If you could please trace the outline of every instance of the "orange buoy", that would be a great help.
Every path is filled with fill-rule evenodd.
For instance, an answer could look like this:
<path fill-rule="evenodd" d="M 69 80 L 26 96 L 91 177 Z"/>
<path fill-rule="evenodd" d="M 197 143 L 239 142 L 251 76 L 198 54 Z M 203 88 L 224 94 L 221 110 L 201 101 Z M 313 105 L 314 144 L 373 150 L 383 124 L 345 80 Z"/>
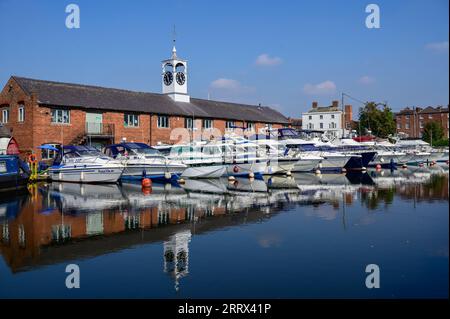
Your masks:
<path fill-rule="evenodd" d="M 142 187 L 142 192 L 144 195 L 148 195 L 152 193 L 152 187 Z"/>
<path fill-rule="evenodd" d="M 141 182 L 141 184 L 143 188 L 147 188 L 152 186 L 152 182 L 151 179 L 147 178 L 143 178 Z"/>

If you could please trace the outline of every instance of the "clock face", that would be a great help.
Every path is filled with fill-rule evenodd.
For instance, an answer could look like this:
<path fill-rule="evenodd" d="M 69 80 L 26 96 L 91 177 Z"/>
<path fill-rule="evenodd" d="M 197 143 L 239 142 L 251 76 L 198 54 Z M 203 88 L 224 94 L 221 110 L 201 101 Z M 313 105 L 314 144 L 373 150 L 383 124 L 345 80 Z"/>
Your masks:
<path fill-rule="evenodd" d="M 164 80 L 164 84 L 167 86 L 169 86 L 173 81 L 173 77 L 172 72 L 168 71 L 166 72 L 165 72 L 163 80 Z"/>
<path fill-rule="evenodd" d="M 185 74 L 181 72 L 177 72 L 176 75 L 176 80 L 179 85 L 183 85 L 184 84 L 186 79 L 185 78 Z"/>

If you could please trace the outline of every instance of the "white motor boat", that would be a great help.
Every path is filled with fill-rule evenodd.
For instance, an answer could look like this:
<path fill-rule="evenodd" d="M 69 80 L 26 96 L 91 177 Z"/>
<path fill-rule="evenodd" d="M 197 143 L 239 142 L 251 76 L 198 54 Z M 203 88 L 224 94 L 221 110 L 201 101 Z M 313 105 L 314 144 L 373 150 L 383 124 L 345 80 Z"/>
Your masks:
<path fill-rule="evenodd" d="M 442 149 L 438 149 L 434 148 L 428 143 L 422 140 L 417 139 L 409 140 L 401 140 L 401 139 L 396 142 L 395 146 L 410 156 L 408 163 L 414 164 L 421 163 L 430 163 L 440 161 L 446 153 L 448 158 L 448 150 Z"/>
<path fill-rule="evenodd" d="M 143 143 L 121 143 L 119 144 L 109 145 L 102 150 L 107 155 L 121 161 L 125 167 L 121 179 L 131 179 L 147 177 L 154 179 L 166 179 L 168 180 L 179 177 L 187 167 L 185 164 L 170 160 L 157 150 Z"/>
<path fill-rule="evenodd" d="M 124 166 L 118 161 L 101 153 L 99 150 L 91 146 L 79 146 L 71 145 L 69 146 L 64 146 L 60 152 L 59 151 L 53 164 L 48 170 L 50 178 L 54 181 L 58 181 L 84 183 L 116 183 L 121 176 L 124 169 Z"/>
<path fill-rule="evenodd" d="M 290 150 L 289 152 L 295 152 L 299 156 L 305 154 L 307 154 L 322 158 L 318 166 L 321 170 L 328 171 L 341 171 L 351 159 L 361 155 L 350 154 L 339 152 L 333 152 L 321 149 L 315 145 L 316 141 L 309 141 L 302 139 L 300 135 L 294 129 L 288 128 L 281 128 L 283 129 L 272 130 L 271 133 L 272 137 L 276 139 Z"/>
<path fill-rule="evenodd" d="M 168 158 L 172 160 L 183 164 L 187 166 L 181 175 L 182 178 L 218 178 L 226 174 L 226 167 L 223 163 L 219 151 L 221 150 L 213 150 L 213 153 L 202 152 L 202 145 L 190 144 L 186 145 L 175 145 L 170 147 L 167 154 Z"/>
<path fill-rule="evenodd" d="M 275 139 L 269 138 L 265 135 L 255 135 L 250 138 L 252 142 L 258 145 L 260 152 L 268 157 L 268 161 L 265 173 L 269 175 L 276 174 L 284 174 L 294 172 L 309 172 L 315 170 L 323 159 L 322 157 L 311 154 L 298 152 L 293 151 Z"/>
<path fill-rule="evenodd" d="M 229 176 L 241 177 L 250 176 L 262 176 L 266 170 L 268 158 L 259 152 L 259 149 L 257 145 L 251 142 L 246 141 L 242 143 L 230 140 L 223 140 L 225 141 L 213 142 L 207 144 L 202 147 L 202 153 L 219 155 L 226 168 L 226 175 Z"/>

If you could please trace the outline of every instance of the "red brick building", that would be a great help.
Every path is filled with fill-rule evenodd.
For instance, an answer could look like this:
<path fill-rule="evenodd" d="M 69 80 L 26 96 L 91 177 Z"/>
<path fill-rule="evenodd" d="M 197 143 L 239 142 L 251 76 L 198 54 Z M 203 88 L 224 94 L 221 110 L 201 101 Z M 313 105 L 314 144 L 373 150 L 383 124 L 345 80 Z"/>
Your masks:
<path fill-rule="evenodd" d="M 415 107 L 411 108 L 407 107 L 403 109 L 399 112 L 395 114 L 397 129 L 397 133 L 403 133 L 408 135 L 408 137 L 415 138 L 421 138 L 423 133 L 423 129 L 428 122 L 436 122 L 440 123 L 444 131 L 445 138 L 449 138 L 449 108 L 440 106 L 434 108 L 430 106 L 425 108 Z"/>
<path fill-rule="evenodd" d="M 14 76 L 9 79 L 0 94 L 0 121 L 11 130 L 13 135 L 19 144 L 21 153 L 37 151 L 37 147 L 43 144 L 85 144 L 102 145 L 119 142 L 123 140 L 146 143 L 152 145 L 163 143 L 171 144 L 192 139 L 207 139 L 233 131 L 237 133 L 250 134 L 257 133 L 261 128 L 270 127 L 274 128 L 289 125 L 289 120 L 279 112 L 267 106 L 249 105 L 191 98 L 188 94 L 187 87 L 188 74 L 186 61 L 179 58 L 174 47 L 170 59 L 162 61 L 162 94 L 124 90 L 94 86 L 40 80 Z M 49 156 L 44 150 L 43 157 Z"/>

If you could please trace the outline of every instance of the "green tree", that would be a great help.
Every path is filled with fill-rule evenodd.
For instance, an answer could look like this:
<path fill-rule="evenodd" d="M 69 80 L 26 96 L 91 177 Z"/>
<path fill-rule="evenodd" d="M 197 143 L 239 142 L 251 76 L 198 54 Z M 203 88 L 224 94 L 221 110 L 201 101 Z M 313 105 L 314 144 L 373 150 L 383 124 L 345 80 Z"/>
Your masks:
<path fill-rule="evenodd" d="M 433 145 L 434 145 L 438 143 L 443 139 L 444 135 L 444 131 L 440 123 L 435 121 L 433 121 L 425 124 L 422 137 L 425 142 L 431 143 L 432 141 Z"/>
<path fill-rule="evenodd" d="M 364 107 L 360 109 L 359 114 L 359 124 L 357 130 L 359 135 L 367 134 L 367 131 L 371 131 L 373 135 L 383 138 L 387 138 L 390 134 L 394 134 L 396 131 L 396 126 L 393 113 L 391 109 L 386 105 L 382 104 L 384 108 L 380 109 L 378 108 L 378 104 L 374 102 L 367 102 Z"/>

